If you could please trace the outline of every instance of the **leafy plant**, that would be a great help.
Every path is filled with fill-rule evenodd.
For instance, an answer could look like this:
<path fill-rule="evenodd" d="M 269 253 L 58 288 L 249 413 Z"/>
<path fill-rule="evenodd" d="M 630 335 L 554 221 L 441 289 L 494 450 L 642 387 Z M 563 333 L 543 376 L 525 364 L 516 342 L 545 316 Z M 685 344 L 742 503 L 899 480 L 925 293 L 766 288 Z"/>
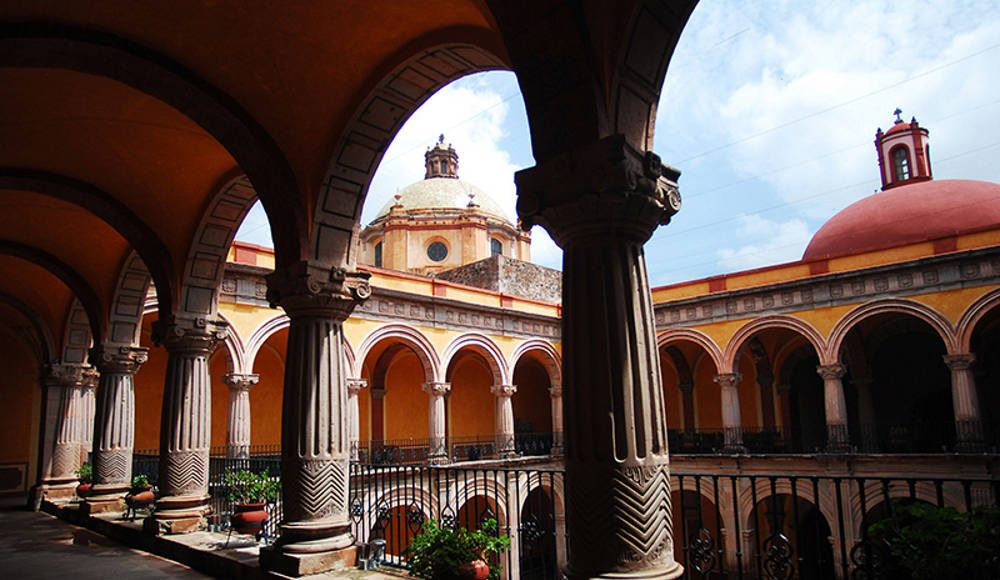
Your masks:
<path fill-rule="evenodd" d="M 89 462 L 85 462 L 74 472 L 78 479 L 82 483 L 91 483 L 93 479 L 93 467 Z"/>
<path fill-rule="evenodd" d="M 491 558 L 510 548 L 510 538 L 498 533 L 498 522 L 494 519 L 486 520 L 480 529 L 471 532 L 464 528 L 441 527 L 436 520 L 431 519 L 424 523 L 420 534 L 415 537 L 405 551 L 408 563 L 411 567 L 411 575 L 426 579 L 437 580 L 444 580 L 457 577 L 459 567 L 478 559 L 487 560 L 490 564 L 490 579 L 495 580 L 501 577 L 502 567 L 497 558 Z"/>
<path fill-rule="evenodd" d="M 234 503 L 273 503 L 277 501 L 281 486 L 278 478 L 270 476 L 269 469 L 257 473 L 247 470 L 229 470 L 224 475 L 223 482 L 226 487 L 227 498 Z"/>
<path fill-rule="evenodd" d="M 136 490 L 143 490 L 147 488 L 150 484 L 148 476 L 144 474 L 137 474 L 132 477 L 131 484 L 131 489 Z"/>
<path fill-rule="evenodd" d="M 876 545 L 887 548 L 889 557 L 880 571 L 888 577 L 918 580 L 944 579 L 980 580 L 1000 578 L 1000 507 L 980 508 L 964 513 L 950 507 L 938 507 L 923 503 L 908 504 L 893 501 L 893 516 L 870 526 L 869 535 Z"/>

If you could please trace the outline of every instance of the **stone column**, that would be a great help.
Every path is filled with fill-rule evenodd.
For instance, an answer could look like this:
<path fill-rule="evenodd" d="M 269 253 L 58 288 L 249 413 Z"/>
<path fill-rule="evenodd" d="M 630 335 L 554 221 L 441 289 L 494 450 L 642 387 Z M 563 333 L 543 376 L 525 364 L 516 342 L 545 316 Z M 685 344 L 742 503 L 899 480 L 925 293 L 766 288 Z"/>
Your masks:
<path fill-rule="evenodd" d="M 944 356 L 944 360 L 951 372 L 953 410 L 955 422 L 956 442 L 956 449 L 960 451 L 981 451 L 984 443 L 982 423 L 972 366 L 975 361 L 975 354 L 950 354 Z"/>
<path fill-rule="evenodd" d="M 357 304 L 369 296 L 368 274 L 299 262 L 268 276 L 268 299 L 272 305 L 280 305 L 290 318 L 282 410 L 282 495 L 285 520 L 282 525 L 282 534 L 275 548 L 260 550 L 261 567 L 288 575 L 301 576 L 354 565 L 355 550 L 348 507 L 350 465 L 345 357 L 344 352 L 343 323 Z"/>
<path fill-rule="evenodd" d="M 360 415 L 358 395 L 361 390 L 367 387 L 367 381 L 359 378 L 347 378 L 347 389 L 348 421 L 348 430 L 350 445 L 350 461 L 358 461 L 359 457 L 360 425 Z"/>
<path fill-rule="evenodd" d="M 673 558 L 667 439 L 658 357 L 643 246 L 658 225 L 666 223 L 680 205 L 676 188 L 663 174 L 676 178 L 679 173 L 663 166 L 656 155 L 631 150 L 621 135 L 613 135 L 571 152 L 551 158 L 517 174 L 519 216 L 525 228 L 541 224 L 563 250 L 563 379 L 574 387 L 564 393 L 567 532 L 570 538 L 567 578 L 675 578 L 683 572 Z"/>
<path fill-rule="evenodd" d="M 516 456 L 516 442 L 514 430 L 514 423 L 512 397 L 518 389 L 515 385 L 493 385 L 490 390 L 496 396 L 495 405 L 495 437 L 497 454 L 501 458 L 508 458 Z"/>
<path fill-rule="evenodd" d="M 99 384 L 96 395 L 93 443 L 93 460 L 94 482 L 91 493 L 83 507 L 84 513 L 93 513 L 121 510 L 123 503 L 123 498 L 131 483 L 134 436 L 134 375 L 149 356 L 146 348 L 109 345 L 91 352 L 90 359 L 100 372 Z"/>
<path fill-rule="evenodd" d="M 84 374 L 83 380 L 81 384 L 81 409 L 83 421 L 82 426 L 81 453 L 82 461 L 86 461 L 88 455 L 93 448 L 94 421 L 96 406 L 96 391 L 100 376 L 96 369 L 88 369 Z"/>
<path fill-rule="evenodd" d="M 211 382 L 209 372 L 209 358 L 218 342 L 225 338 L 228 326 L 225 322 L 200 318 L 175 317 L 157 321 L 154 325 L 154 340 L 166 348 L 168 355 L 160 428 L 159 495 L 154 513 L 144 524 L 148 534 L 172 534 L 198 531 L 204 527 L 204 516 L 210 513 L 209 498 L 209 458 L 211 439 Z"/>
<path fill-rule="evenodd" d="M 429 395 L 428 416 L 429 426 L 428 430 L 429 444 L 428 460 L 431 464 L 442 464 L 450 462 L 446 434 L 446 404 L 445 397 L 450 391 L 451 387 L 450 383 L 442 382 L 423 383 L 422 388 Z"/>
<path fill-rule="evenodd" d="M 227 456 L 233 458 L 249 458 L 249 451 L 251 439 L 251 411 L 249 395 L 251 388 L 259 382 L 259 374 L 245 374 L 227 373 L 222 380 L 229 388 L 229 400 L 227 430 Z"/>
<path fill-rule="evenodd" d="M 552 430 L 553 443 L 550 453 L 555 456 L 561 456 L 564 452 L 563 419 L 563 401 L 562 397 L 563 391 L 561 385 L 552 385 L 548 390 L 550 394 L 551 404 Z"/>
<path fill-rule="evenodd" d="M 740 401 L 738 387 L 743 377 L 738 373 L 717 374 L 713 380 L 720 385 L 722 418 L 724 433 L 724 451 L 732 453 L 738 453 L 747 452 L 743 444 Z"/>
<path fill-rule="evenodd" d="M 845 398 L 842 379 L 847 369 L 841 364 L 836 363 L 827 365 L 821 365 L 817 367 L 817 372 L 824 380 L 824 405 L 828 439 L 827 446 L 827 451 L 842 452 L 849 450 L 849 441 Z"/>
<path fill-rule="evenodd" d="M 42 442 L 46 451 L 43 455 L 42 477 L 36 490 L 37 497 L 51 500 L 67 500 L 73 498 L 76 479 L 75 471 L 79 468 L 82 433 L 81 385 L 83 367 L 75 364 L 53 364 L 47 366 L 42 380 L 47 398 L 46 440 Z"/>

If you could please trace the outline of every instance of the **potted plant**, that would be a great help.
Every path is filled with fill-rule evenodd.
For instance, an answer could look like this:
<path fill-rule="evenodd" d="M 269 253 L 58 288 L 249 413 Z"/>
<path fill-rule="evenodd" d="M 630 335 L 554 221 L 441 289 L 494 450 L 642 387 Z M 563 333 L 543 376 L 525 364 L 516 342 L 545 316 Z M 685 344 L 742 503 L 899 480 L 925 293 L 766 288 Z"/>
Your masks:
<path fill-rule="evenodd" d="M 224 475 L 223 482 L 226 487 L 227 498 L 234 504 L 234 512 L 231 517 L 231 527 L 238 532 L 258 536 L 269 516 L 266 510 L 267 504 L 277 501 L 280 490 L 280 481 L 269 474 L 270 470 L 266 469 L 258 474 L 248 470 L 231 470 Z"/>
<path fill-rule="evenodd" d="M 502 566 L 495 557 L 510 547 L 510 538 L 498 532 L 498 525 L 496 519 L 489 519 L 477 530 L 471 532 L 463 528 L 442 527 L 434 520 L 428 520 L 423 526 L 420 534 L 416 536 L 405 551 L 411 570 L 410 574 L 420 578 L 434 580 L 495 580 L 501 577 Z"/>
<path fill-rule="evenodd" d="M 93 468 L 91 464 L 85 461 L 75 473 L 78 478 L 79 483 L 75 490 L 78 497 L 84 498 L 90 495 L 92 487 L 93 473 Z"/>
<path fill-rule="evenodd" d="M 132 477 L 129 493 L 125 496 L 126 505 L 134 512 L 135 509 L 149 507 L 155 500 L 155 495 L 152 490 L 152 486 L 147 475 L 143 474 L 138 474 Z"/>

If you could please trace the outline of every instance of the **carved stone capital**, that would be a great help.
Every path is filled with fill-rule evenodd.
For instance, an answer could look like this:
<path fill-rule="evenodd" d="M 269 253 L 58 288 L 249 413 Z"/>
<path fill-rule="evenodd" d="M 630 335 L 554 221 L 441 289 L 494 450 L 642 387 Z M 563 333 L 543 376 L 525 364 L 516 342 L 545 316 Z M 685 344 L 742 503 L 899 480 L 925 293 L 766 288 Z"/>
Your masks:
<path fill-rule="evenodd" d="M 228 323 L 222 320 L 218 320 L 201 317 L 186 317 L 175 316 L 157 321 L 153 324 L 153 342 L 162 345 L 171 353 L 210 354 L 219 342 L 226 339 L 228 332 Z"/>
<path fill-rule="evenodd" d="M 367 299 L 371 294 L 371 288 L 368 281 L 370 274 L 365 272 L 351 271 L 341 267 L 326 267 L 302 261 L 267 276 L 267 299 L 272 307 L 281 306 L 290 317 L 303 316 L 315 316 L 330 317 L 343 321 L 348 317 L 357 304 Z"/>
<path fill-rule="evenodd" d="M 86 391 L 94 392 L 99 384 L 100 374 L 98 370 L 92 367 L 88 367 L 83 370 L 80 383 L 80 387 Z"/>
<path fill-rule="evenodd" d="M 77 387 L 81 385 L 85 371 L 88 367 L 79 364 L 65 363 L 53 363 L 45 366 L 42 377 L 42 382 L 48 386 L 57 387 Z"/>
<path fill-rule="evenodd" d="M 450 392 L 451 388 L 451 384 L 446 382 L 432 382 L 422 384 L 422 389 L 429 394 L 436 396 L 443 396 Z"/>
<path fill-rule="evenodd" d="M 723 388 L 736 388 L 742 379 L 741 373 L 726 373 L 717 375 L 712 379 Z"/>
<path fill-rule="evenodd" d="M 945 364 L 952 370 L 969 370 L 976 360 L 975 354 L 969 353 L 967 354 L 950 354 L 943 357 Z"/>
<path fill-rule="evenodd" d="M 359 378 L 347 378 L 346 381 L 346 386 L 349 394 L 353 395 L 357 395 L 360 391 L 368 386 L 367 380 Z"/>
<path fill-rule="evenodd" d="M 254 386 L 259 383 L 260 378 L 258 374 L 248 374 L 228 373 L 223 376 L 223 382 L 230 387 L 231 390 L 248 391 Z"/>
<path fill-rule="evenodd" d="M 499 385 L 493 385 L 491 388 L 491 392 L 498 397 L 510 397 L 518 391 L 516 385 L 506 384 L 501 384 Z"/>
<path fill-rule="evenodd" d="M 846 368 L 841 363 L 833 363 L 835 364 L 817 366 L 817 373 L 825 380 L 841 379 L 846 373 Z"/>
<path fill-rule="evenodd" d="M 148 349 L 144 348 L 121 345 L 106 345 L 102 347 L 96 347 L 90 351 L 90 359 L 101 373 L 124 373 L 133 374 L 138 371 L 142 364 L 148 360 Z"/>
<path fill-rule="evenodd" d="M 557 398 L 561 398 L 563 394 L 563 388 L 560 386 L 555 386 L 555 385 L 547 389 L 553 399 Z"/>
<path fill-rule="evenodd" d="M 678 170 L 664 165 L 655 153 L 635 150 L 628 145 L 623 135 L 611 135 L 585 146 L 547 160 L 515 174 L 518 191 L 517 211 L 523 227 L 527 229 L 536 224 L 543 226 L 562 248 L 573 237 L 617 236 L 645 242 L 657 226 L 668 223 L 680 208 L 681 200 L 676 181 L 680 174 Z"/>

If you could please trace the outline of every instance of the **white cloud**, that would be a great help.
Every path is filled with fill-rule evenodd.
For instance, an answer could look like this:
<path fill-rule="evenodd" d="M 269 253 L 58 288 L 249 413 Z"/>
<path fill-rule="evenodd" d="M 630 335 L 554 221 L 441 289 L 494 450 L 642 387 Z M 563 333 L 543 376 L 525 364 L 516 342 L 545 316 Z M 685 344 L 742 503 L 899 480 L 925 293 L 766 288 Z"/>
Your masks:
<path fill-rule="evenodd" d="M 717 255 L 721 264 L 730 272 L 801 259 L 802 250 L 811 238 L 811 234 L 805 223 L 797 219 L 779 222 L 766 219 L 756 215 L 747 215 L 739 218 L 735 233 L 738 239 L 749 242 L 736 248 L 724 247 L 717 250 Z"/>

